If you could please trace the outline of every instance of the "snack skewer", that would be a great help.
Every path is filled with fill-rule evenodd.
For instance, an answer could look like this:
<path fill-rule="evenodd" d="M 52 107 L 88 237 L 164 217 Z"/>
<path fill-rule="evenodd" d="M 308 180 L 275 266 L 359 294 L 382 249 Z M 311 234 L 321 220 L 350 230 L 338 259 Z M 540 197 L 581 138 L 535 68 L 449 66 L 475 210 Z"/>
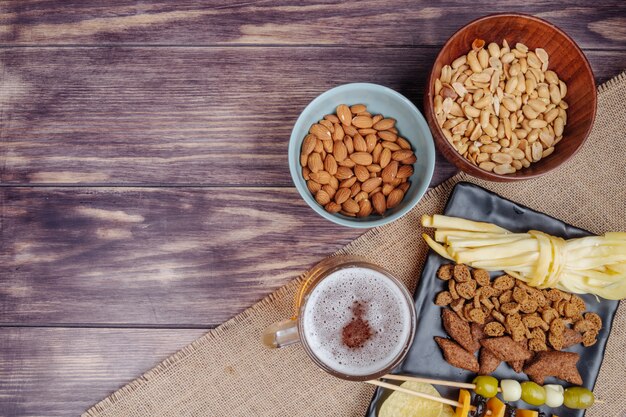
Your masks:
<path fill-rule="evenodd" d="M 442 380 L 410 376 L 390 374 L 387 374 L 381 377 L 381 379 L 385 379 L 401 381 L 410 381 L 428 383 L 434 385 L 448 386 L 452 387 L 469 389 L 473 390 L 476 388 L 476 384 Z M 502 388 L 498 387 L 498 392 L 502 392 Z"/>

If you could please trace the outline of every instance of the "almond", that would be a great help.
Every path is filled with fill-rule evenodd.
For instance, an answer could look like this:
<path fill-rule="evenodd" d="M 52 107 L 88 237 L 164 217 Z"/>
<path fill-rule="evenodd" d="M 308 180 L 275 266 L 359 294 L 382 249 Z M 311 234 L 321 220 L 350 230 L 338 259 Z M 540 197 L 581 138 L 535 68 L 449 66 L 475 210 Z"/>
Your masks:
<path fill-rule="evenodd" d="M 335 143 L 331 140 L 322 140 L 323 147 L 325 152 L 330 153 L 334 152 L 333 151 L 334 146 L 333 143 Z"/>
<path fill-rule="evenodd" d="M 343 124 L 342 126 L 346 135 L 353 136 L 358 132 L 356 128 L 350 125 Z M 351 124 L 351 120 L 350 118 L 350 122 Z"/>
<path fill-rule="evenodd" d="M 371 117 L 365 116 L 355 116 L 352 120 L 352 125 L 353 125 L 358 128 L 371 128 L 373 124 L 372 119 Z"/>
<path fill-rule="evenodd" d="M 342 161 L 347 158 L 348 154 L 347 149 L 345 145 L 342 141 L 335 141 L 333 145 L 333 155 L 336 161 Z"/>
<path fill-rule="evenodd" d="M 391 161 L 391 150 L 387 148 L 384 148 L 381 153 L 380 160 L 379 164 L 383 169 L 388 166 L 388 165 Z"/>
<path fill-rule="evenodd" d="M 366 166 L 372 164 L 373 160 L 372 155 L 366 152 L 355 152 L 350 155 L 350 159 L 359 165 L 363 165 Z"/>
<path fill-rule="evenodd" d="M 332 177 L 328 172 L 324 171 L 319 171 L 317 172 L 313 172 L 310 174 L 310 178 L 315 181 L 323 185 L 331 183 L 330 182 Z"/>
<path fill-rule="evenodd" d="M 336 192 L 334 196 L 334 199 L 337 204 L 341 204 L 347 200 L 350 196 L 351 192 L 349 188 L 339 188 Z"/>
<path fill-rule="evenodd" d="M 411 145 L 406 139 L 399 137 L 398 138 L 396 142 L 401 148 L 401 149 L 410 150 L 411 150 Z"/>
<path fill-rule="evenodd" d="M 330 202 L 324 206 L 325 210 L 331 213 L 336 213 L 340 211 L 341 209 L 341 205 L 337 203 L 333 202 Z"/>
<path fill-rule="evenodd" d="M 353 176 L 353 177 L 346 179 L 340 182 L 339 187 L 340 188 L 349 188 L 354 185 L 357 180 L 357 178 Z"/>
<path fill-rule="evenodd" d="M 308 167 L 311 171 L 313 174 L 324 169 L 323 165 L 321 157 L 322 156 L 318 153 L 313 153 L 309 154 L 307 165 Z"/>
<path fill-rule="evenodd" d="M 409 157 L 409 158 L 401 160 L 402 163 L 405 164 L 409 165 L 414 164 L 417 160 L 416 154 L 415 156 L 414 154 Z"/>
<path fill-rule="evenodd" d="M 368 197 L 368 193 L 364 191 L 360 191 L 354 196 L 354 200 L 358 203 L 359 203 L 363 200 L 367 199 Z"/>
<path fill-rule="evenodd" d="M 342 105 L 337 106 L 336 111 L 338 117 L 342 124 L 350 126 L 352 118 L 352 114 L 349 107 L 344 104 L 340 104 Z"/>
<path fill-rule="evenodd" d="M 351 113 L 356 115 L 357 114 L 364 112 L 367 110 L 366 106 L 362 104 L 356 104 L 350 107 L 350 109 Z"/>
<path fill-rule="evenodd" d="M 352 137 L 348 136 L 346 136 L 343 141 L 346 147 L 348 154 L 352 154 L 354 152 L 354 148 L 353 141 Z"/>
<path fill-rule="evenodd" d="M 318 139 L 323 140 L 332 140 L 331 132 L 330 131 L 327 127 L 323 125 L 318 123 L 311 126 L 309 133 L 315 135 Z"/>
<path fill-rule="evenodd" d="M 381 177 L 383 182 L 387 183 L 391 183 L 396 177 L 397 176 L 398 168 L 399 165 L 397 161 L 392 161 L 385 167 L 381 173 Z"/>
<path fill-rule="evenodd" d="M 372 212 L 372 205 L 370 201 L 366 198 L 359 202 L 359 205 L 360 209 L 357 213 L 357 217 L 365 217 L 369 216 Z"/>
<path fill-rule="evenodd" d="M 404 192 L 400 189 L 396 188 L 387 196 L 386 205 L 386 209 L 391 209 L 397 206 L 402 200 L 404 196 Z"/>
<path fill-rule="evenodd" d="M 383 150 L 382 144 L 378 143 L 372 152 L 373 160 L 374 163 L 379 163 L 380 161 L 380 157 Z"/>
<path fill-rule="evenodd" d="M 350 159 L 345 159 L 342 161 L 338 162 L 338 165 L 350 168 L 352 168 L 357 165 Z"/>
<path fill-rule="evenodd" d="M 353 141 L 354 149 L 357 152 L 367 152 L 367 145 L 365 139 L 359 134 L 358 134 L 353 137 Z"/>
<path fill-rule="evenodd" d="M 336 123 L 334 131 L 332 134 L 332 139 L 335 141 L 340 141 L 344 138 L 345 134 L 344 130 L 342 126 Z"/>
<path fill-rule="evenodd" d="M 350 197 L 353 198 L 361 191 L 361 187 L 360 183 L 356 182 L 350 187 L 351 194 L 350 192 Z"/>
<path fill-rule="evenodd" d="M 320 205 L 324 206 L 330 202 L 330 196 L 323 190 L 319 190 L 315 195 L 315 199 Z"/>
<path fill-rule="evenodd" d="M 399 150 L 392 153 L 392 159 L 395 161 L 402 161 L 409 158 L 413 156 L 413 152 L 409 150 L 407 150 L 401 149 L 403 150 Z"/>
<path fill-rule="evenodd" d="M 394 126 L 396 122 L 395 120 L 391 118 L 387 118 L 380 121 L 374 124 L 373 127 L 374 129 L 382 131 L 387 130 L 394 127 Z"/>
<path fill-rule="evenodd" d="M 376 135 L 374 134 L 368 134 L 365 139 L 366 141 L 366 150 L 368 153 L 372 153 L 375 148 L 377 144 L 378 139 Z"/>
<path fill-rule="evenodd" d="M 364 136 L 368 135 L 369 134 L 375 134 L 377 133 L 376 129 L 370 128 L 363 128 L 365 129 L 360 129 L 359 128 L 358 133 Z"/>
<path fill-rule="evenodd" d="M 406 178 L 410 177 L 413 173 L 413 167 L 410 165 L 402 165 L 398 170 L 396 176 L 396 178 Z"/>
<path fill-rule="evenodd" d="M 354 173 L 357 178 L 360 182 L 363 182 L 369 179 L 370 175 L 370 174 L 369 170 L 365 167 L 361 165 L 358 165 L 354 167 Z"/>
<path fill-rule="evenodd" d="M 393 142 L 383 141 L 382 144 L 383 148 L 389 149 L 393 152 L 396 151 L 401 150 L 401 148 L 398 144 Z"/>
<path fill-rule="evenodd" d="M 379 131 L 377 134 L 382 140 L 391 142 L 395 142 L 397 139 L 397 135 L 394 133 L 390 131 L 384 130 L 386 131 Z"/>
<path fill-rule="evenodd" d="M 338 180 L 343 180 L 348 179 L 354 176 L 353 170 L 347 167 L 340 166 L 337 169 L 335 176 Z"/>
<path fill-rule="evenodd" d="M 321 189 L 321 184 L 320 184 L 313 180 L 308 180 L 307 183 L 307 187 L 312 194 L 314 194 Z"/>
<path fill-rule="evenodd" d="M 397 187 L 401 190 L 405 193 L 406 193 L 410 186 L 410 182 L 406 181 L 408 182 L 403 183 Z"/>
<path fill-rule="evenodd" d="M 351 199 L 347 199 L 342 205 L 343 210 L 349 213 L 351 213 L 355 214 L 359 212 L 360 208 L 358 204 L 355 200 Z"/>
<path fill-rule="evenodd" d="M 336 124 L 340 123 L 340 121 L 338 117 L 336 115 L 332 114 L 328 114 L 324 116 L 324 119 L 329 121 L 334 124 Z"/>
<path fill-rule="evenodd" d="M 328 184 L 324 185 L 323 185 L 321 189 L 327 193 L 331 199 L 333 198 L 336 192 L 336 190 Z"/>
<path fill-rule="evenodd" d="M 375 178 L 371 178 L 367 180 L 361 185 L 361 189 L 366 192 L 369 192 L 380 186 L 382 184 L 383 180 L 380 176 Z"/>
<path fill-rule="evenodd" d="M 327 155 L 324 161 L 324 169 L 332 175 L 336 174 L 338 168 L 337 163 L 335 159 L 331 154 Z"/>
<path fill-rule="evenodd" d="M 383 170 L 382 169 L 379 164 L 373 164 L 368 166 L 367 165 L 367 170 L 371 173 L 377 173 Z"/>
<path fill-rule="evenodd" d="M 385 184 L 384 184 L 381 191 L 384 196 L 388 196 L 395 187 L 391 184 L 387 183 Z"/>
<path fill-rule="evenodd" d="M 374 211 L 380 215 L 381 215 L 385 212 L 386 208 L 386 200 L 384 195 L 379 192 L 372 195 L 372 204 Z"/>
<path fill-rule="evenodd" d="M 313 152 L 314 149 L 317 141 L 316 136 L 312 134 L 308 134 L 305 138 L 302 145 L 301 154 L 304 155 L 308 155 Z"/>

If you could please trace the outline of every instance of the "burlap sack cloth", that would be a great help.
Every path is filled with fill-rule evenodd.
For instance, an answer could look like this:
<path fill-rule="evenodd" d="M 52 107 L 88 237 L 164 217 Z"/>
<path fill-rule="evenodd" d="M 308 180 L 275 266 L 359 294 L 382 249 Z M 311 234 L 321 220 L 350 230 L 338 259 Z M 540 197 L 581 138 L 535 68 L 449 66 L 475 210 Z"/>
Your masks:
<path fill-rule="evenodd" d="M 268 350 L 260 344 L 259 337 L 265 326 L 292 315 L 292 303 L 299 280 L 295 280 L 244 312 L 207 334 L 88 410 L 83 416 L 95 417 L 116 416 L 122 417 L 145 416 L 283 416 L 296 417 L 363 416 L 374 390 L 368 384 L 346 382 L 328 375 L 314 366 L 297 344 L 280 350 Z M 600 87 L 597 117 L 593 131 L 584 148 L 569 163 L 552 173 L 535 180 L 504 184 L 484 182 L 460 174 L 429 192 L 409 214 L 392 224 L 371 230 L 344 248 L 339 252 L 362 255 L 391 271 L 411 289 L 415 288 L 428 249 L 420 236 L 422 229 L 419 223 L 420 215 L 441 212 L 454 184 L 461 180 L 474 182 L 505 197 L 595 233 L 610 231 L 626 231 L 626 72 Z M 626 303 L 622 302 L 616 316 L 595 390 L 596 396 L 607 401 L 590 409 L 586 416 L 626 416 Z"/>

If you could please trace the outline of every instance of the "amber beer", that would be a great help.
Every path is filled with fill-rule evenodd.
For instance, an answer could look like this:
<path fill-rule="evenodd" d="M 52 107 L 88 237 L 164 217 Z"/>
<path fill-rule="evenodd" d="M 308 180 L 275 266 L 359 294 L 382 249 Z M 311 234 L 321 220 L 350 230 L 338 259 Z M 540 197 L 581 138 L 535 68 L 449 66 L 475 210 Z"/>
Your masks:
<path fill-rule="evenodd" d="M 380 376 L 388 372 L 402 360 L 412 342 L 415 328 L 415 311 L 412 298 L 403 285 L 388 272 L 364 261 L 349 259 L 328 261 L 326 265 L 318 266 L 306 282 L 299 295 L 297 320 L 277 323 L 278 328 L 270 328 L 266 332 L 283 341 L 274 342 L 273 347 L 286 345 L 299 340 L 313 361 L 324 370 L 338 377 L 353 380 L 365 380 Z M 297 332 L 289 332 L 297 325 Z M 264 336 L 264 342 L 269 345 L 268 340 Z"/>

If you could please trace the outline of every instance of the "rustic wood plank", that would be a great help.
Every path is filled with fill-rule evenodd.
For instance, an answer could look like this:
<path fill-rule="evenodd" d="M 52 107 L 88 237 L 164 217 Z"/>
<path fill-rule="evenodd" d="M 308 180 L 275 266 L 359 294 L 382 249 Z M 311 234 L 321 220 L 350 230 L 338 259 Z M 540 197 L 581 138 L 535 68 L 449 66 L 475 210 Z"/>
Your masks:
<path fill-rule="evenodd" d="M 259 188 L 255 189 L 139 188 L 24 188 L 4 187 L 0 192 L 0 324 L 17 323 L 37 325 L 55 323 L 158 325 L 163 326 L 218 325 L 300 274 L 322 258 L 348 243 L 364 231 L 338 226 L 322 218 L 307 206 L 294 189 Z"/>
<path fill-rule="evenodd" d="M 4 0 L 0 17 L 0 42 L 11 45 L 54 44 L 160 44 L 164 45 L 251 44 L 411 45 L 439 46 L 457 29 L 469 21 L 490 13 L 520 11 L 542 17 L 565 29 L 584 48 L 624 48 L 626 37 L 624 32 L 626 5 L 621 1 L 587 2 L 583 1 L 547 2 L 532 0 L 505 2 L 480 2 L 446 1 L 442 2 L 414 1 L 321 2 L 315 1 L 250 1 L 228 4 L 216 0 L 202 1 L 185 0 L 176 2 L 124 0 L 109 1 L 105 5 L 96 0 L 70 2 L 23 0 Z"/>
<path fill-rule="evenodd" d="M 199 329 L 171 330 L 150 329 L 18 328 L 0 327 L 0 416 L 78 416 L 92 405 L 154 366 L 207 331 Z"/>
<path fill-rule="evenodd" d="M 160 185 L 165 184 L 290 186 L 286 154 L 291 127 L 306 104 L 321 92 L 338 84 L 356 81 L 369 81 L 389 86 L 406 95 L 420 107 L 426 78 L 437 51 L 431 48 L 368 48 L 367 53 L 361 48 L 229 48 L 140 48 L 99 47 L 95 48 L 0 48 L 0 60 L 4 65 L 0 82 L 0 180 L 6 184 L 30 184 L 60 183 Z M 588 51 L 588 55 L 600 83 L 626 67 L 626 51 Z M 438 163 L 436 183 L 452 174 L 454 170 L 450 164 Z"/>

